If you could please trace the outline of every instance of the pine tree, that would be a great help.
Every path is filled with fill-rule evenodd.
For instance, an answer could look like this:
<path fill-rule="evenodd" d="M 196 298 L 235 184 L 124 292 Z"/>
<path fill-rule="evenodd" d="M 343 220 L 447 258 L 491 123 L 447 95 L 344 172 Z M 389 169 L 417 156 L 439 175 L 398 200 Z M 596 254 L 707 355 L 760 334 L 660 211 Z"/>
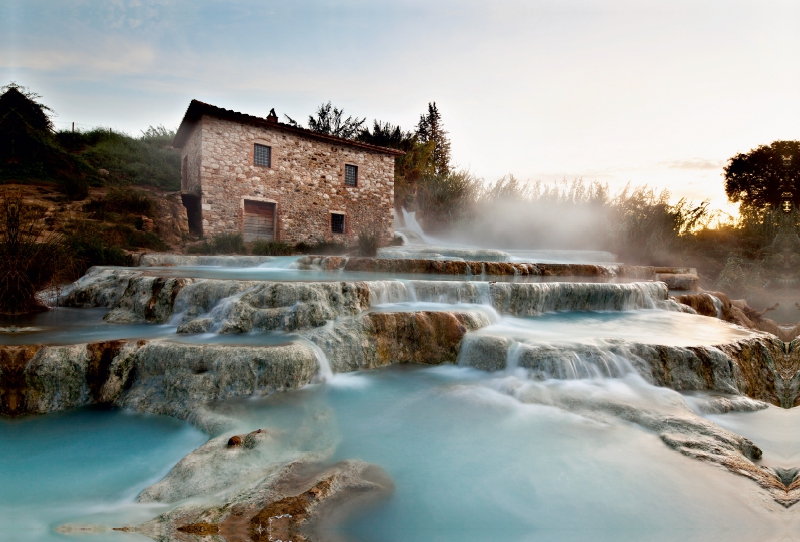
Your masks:
<path fill-rule="evenodd" d="M 431 156 L 431 164 L 436 175 L 447 175 L 450 171 L 450 143 L 447 133 L 444 129 L 441 117 L 435 102 L 428 103 L 428 109 L 427 114 L 421 115 L 420 120 L 417 126 L 417 135 L 421 143 L 434 142 L 434 147 Z"/>

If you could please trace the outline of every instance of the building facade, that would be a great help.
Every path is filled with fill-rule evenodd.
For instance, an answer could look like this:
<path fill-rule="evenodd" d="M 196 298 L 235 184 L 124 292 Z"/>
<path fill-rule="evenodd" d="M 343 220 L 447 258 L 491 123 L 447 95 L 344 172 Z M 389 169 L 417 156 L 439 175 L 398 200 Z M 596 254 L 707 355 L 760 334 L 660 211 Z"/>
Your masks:
<path fill-rule="evenodd" d="M 173 141 L 173 146 L 181 150 L 182 169 L 181 190 L 192 233 L 206 235 L 241 233 L 246 241 L 277 240 L 289 243 L 340 240 L 351 240 L 363 231 L 378 233 L 386 239 L 393 235 L 394 161 L 403 152 L 322 134 L 280 123 L 273 112 L 266 119 L 219 108 L 193 99 Z"/>

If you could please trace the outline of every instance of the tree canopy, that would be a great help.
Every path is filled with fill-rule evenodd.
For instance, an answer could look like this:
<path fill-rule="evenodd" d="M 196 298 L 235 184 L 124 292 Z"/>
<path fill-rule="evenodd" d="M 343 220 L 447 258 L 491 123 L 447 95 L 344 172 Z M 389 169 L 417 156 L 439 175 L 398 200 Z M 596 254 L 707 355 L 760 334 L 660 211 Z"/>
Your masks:
<path fill-rule="evenodd" d="M 361 119 L 350 116 L 344 117 L 344 110 L 336 107 L 332 105 L 331 101 L 320 105 L 314 115 L 309 115 L 308 120 L 308 129 L 318 133 L 335 136 L 347 139 L 352 139 L 356 138 L 362 129 L 366 119 Z M 296 127 L 302 127 L 299 123 L 287 115 L 283 114 L 289 124 Z"/>
<path fill-rule="evenodd" d="M 443 125 L 441 115 L 436 105 L 436 101 L 428 104 L 428 110 L 426 114 L 421 115 L 417 128 L 417 135 L 421 143 L 425 144 L 431 142 L 434 144 L 431 156 L 432 165 L 436 175 L 447 175 L 450 171 L 450 142 Z"/>
<path fill-rule="evenodd" d="M 800 141 L 791 141 L 777 140 L 768 145 L 762 145 L 746 153 L 740 153 L 731 158 L 724 169 L 725 189 L 730 202 L 740 202 L 748 206 L 761 207 L 767 205 L 778 206 L 782 199 L 782 193 L 787 188 L 792 194 L 792 199 L 795 205 L 800 204 Z"/>

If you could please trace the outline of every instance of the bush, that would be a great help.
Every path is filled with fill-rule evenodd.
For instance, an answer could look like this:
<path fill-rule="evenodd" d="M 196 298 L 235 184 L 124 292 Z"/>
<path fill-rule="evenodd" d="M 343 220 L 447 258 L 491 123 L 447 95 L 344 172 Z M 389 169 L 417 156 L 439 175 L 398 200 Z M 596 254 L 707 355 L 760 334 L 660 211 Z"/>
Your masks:
<path fill-rule="evenodd" d="M 467 218 L 470 205 L 475 199 L 479 192 L 480 180 L 467 171 L 460 171 L 437 175 L 431 174 L 423 176 L 418 183 L 417 196 L 417 202 L 423 213 L 424 224 L 426 229 L 434 230 L 453 225 Z"/>
<path fill-rule="evenodd" d="M 329 241 L 320 239 L 310 244 L 304 242 L 298 243 L 295 247 L 295 251 L 302 254 L 323 255 L 342 255 L 346 253 L 349 247 L 343 242 Z"/>
<path fill-rule="evenodd" d="M 110 245 L 117 245 L 127 249 L 149 249 L 159 251 L 163 251 L 169 248 L 154 232 L 144 232 L 124 224 L 116 224 L 111 226 L 101 229 L 101 234 L 106 243 Z"/>
<path fill-rule="evenodd" d="M 67 177 L 62 181 L 62 185 L 60 187 L 61 192 L 71 201 L 79 201 L 87 198 L 89 194 L 88 187 L 89 189 L 89 184 L 85 179 L 74 177 Z"/>
<path fill-rule="evenodd" d="M 35 295 L 42 290 L 68 282 L 78 277 L 78 271 L 72 254 L 65 245 L 63 236 L 59 234 L 48 234 L 36 226 L 34 210 L 27 207 L 20 197 L 5 197 L 0 203 L 0 314 L 20 314 L 47 309 Z"/>
<path fill-rule="evenodd" d="M 381 236 L 373 229 L 364 229 L 359 232 L 356 243 L 358 255 L 364 257 L 376 257 L 381 244 Z"/>
<path fill-rule="evenodd" d="M 290 255 L 294 252 L 291 246 L 283 242 L 277 241 L 264 241 L 260 240 L 254 242 L 251 251 L 253 255 L 270 256 L 279 256 Z"/>
<path fill-rule="evenodd" d="M 201 244 L 188 247 L 187 252 L 190 254 L 203 254 L 207 255 L 224 254 L 246 254 L 247 250 L 241 234 L 224 233 L 213 236 L 210 240 L 204 240 Z"/>
<path fill-rule="evenodd" d="M 65 244 L 80 263 L 82 272 L 92 266 L 98 265 L 105 266 L 133 266 L 133 258 L 121 246 L 108 243 L 100 234 L 80 231 L 65 236 Z"/>
<path fill-rule="evenodd" d="M 128 187 L 121 187 L 117 186 L 110 189 L 102 199 L 94 200 L 85 206 L 85 210 L 92 213 L 94 217 L 101 220 L 105 220 L 112 214 L 127 214 L 139 216 L 143 215 L 148 216 L 153 216 L 155 209 L 155 203 L 151 197 L 146 192 Z"/>
<path fill-rule="evenodd" d="M 129 184 L 153 186 L 171 190 L 180 190 L 180 154 L 170 146 L 176 132 L 160 126 L 156 127 L 151 126 L 138 137 L 134 137 L 105 128 L 98 128 L 85 132 L 73 132 L 63 131 L 56 134 L 59 143 L 69 151 L 76 154 L 94 167 L 109 170 L 111 180 Z"/>

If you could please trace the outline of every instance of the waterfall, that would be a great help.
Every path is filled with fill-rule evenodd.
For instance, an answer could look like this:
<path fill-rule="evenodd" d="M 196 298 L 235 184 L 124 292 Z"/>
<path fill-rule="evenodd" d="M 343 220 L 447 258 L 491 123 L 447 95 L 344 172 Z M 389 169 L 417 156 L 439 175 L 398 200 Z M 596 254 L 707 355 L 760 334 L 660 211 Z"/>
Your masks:
<path fill-rule="evenodd" d="M 618 284 L 608 283 L 563 283 L 559 282 L 543 283 L 498 283 L 491 284 L 491 298 L 493 306 L 499 313 L 520 316 L 533 316 L 549 312 L 564 311 L 619 311 L 655 308 L 656 302 L 668 299 L 668 291 L 665 285 L 659 282 L 649 282 Z"/>
<path fill-rule="evenodd" d="M 334 377 L 334 373 L 331 365 L 324 351 L 315 343 L 309 340 L 304 340 L 302 344 L 309 346 L 313 352 L 319 367 L 317 377 L 321 382 L 330 382 Z M 327 324 L 327 327 L 332 327 L 333 322 L 332 321 Z"/>
<path fill-rule="evenodd" d="M 406 228 L 417 234 L 421 238 L 428 244 L 436 244 L 437 242 L 435 239 L 425 234 L 422 228 L 417 221 L 415 216 L 417 212 L 408 212 L 404 209 L 402 209 L 404 219 L 406 226 Z"/>

